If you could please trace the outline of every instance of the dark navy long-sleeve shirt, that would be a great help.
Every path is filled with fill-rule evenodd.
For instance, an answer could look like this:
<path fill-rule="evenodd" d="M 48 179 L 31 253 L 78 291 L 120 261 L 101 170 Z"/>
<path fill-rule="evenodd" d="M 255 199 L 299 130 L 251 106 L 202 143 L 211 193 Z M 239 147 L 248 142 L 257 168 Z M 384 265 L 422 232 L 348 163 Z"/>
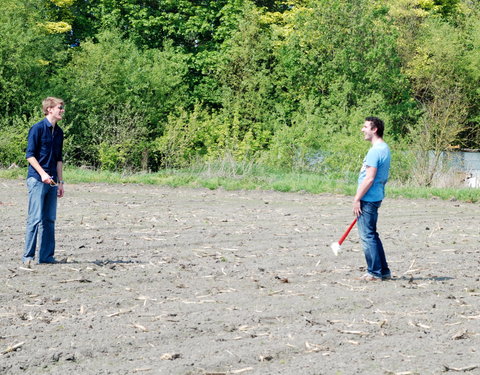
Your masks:
<path fill-rule="evenodd" d="M 45 171 L 57 181 L 57 163 L 63 161 L 63 143 L 64 135 L 62 130 L 58 125 L 54 126 L 49 122 L 47 118 L 44 119 L 35 124 L 30 128 L 28 136 L 28 141 L 26 153 L 26 158 L 35 157 L 40 165 Z M 33 177 L 40 181 L 42 180 L 38 172 L 29 164 L 27 178 Z M 52 126 L 54 130 L 52 131 Z"/>

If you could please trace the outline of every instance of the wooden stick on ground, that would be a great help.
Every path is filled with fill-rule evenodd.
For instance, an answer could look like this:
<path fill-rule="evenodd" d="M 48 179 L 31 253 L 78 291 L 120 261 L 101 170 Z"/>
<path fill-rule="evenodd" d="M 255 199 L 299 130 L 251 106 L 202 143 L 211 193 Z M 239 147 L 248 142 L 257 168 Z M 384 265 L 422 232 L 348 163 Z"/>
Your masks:
<path fill-rule="evenodd" d="M 9 347 L 2 352 L 2 355 L 5 354 L 15 351 L 19 348 L 23 346 L 25 343 L 26 342 L 21 342 Z"/>
<path fill-rule="evenodd" d="M 476 365 L 459 368 L 457 368 L 451 367 L 447 365 L 443 365 L 444 367 L 444 371 L 448 371 L 463 372 L 471 371 L 478 368 L 480 366 Z"/>

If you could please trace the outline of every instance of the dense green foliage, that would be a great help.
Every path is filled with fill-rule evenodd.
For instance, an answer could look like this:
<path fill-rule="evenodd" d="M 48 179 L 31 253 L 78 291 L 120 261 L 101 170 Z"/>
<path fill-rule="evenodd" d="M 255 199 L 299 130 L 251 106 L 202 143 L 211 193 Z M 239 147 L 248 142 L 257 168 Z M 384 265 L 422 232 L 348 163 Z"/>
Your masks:
<path fill-rule="evenodd" d="M 384 119 L 387 126 L 386 138 L 394 151 L 394 177 L 402 181 L 412 176 L 421 184 L 431 185 L 436 163 L 421 164 L 427 152 L 435 150 L 435 157 L 452 146 L 480 148 L 480 3 L 467 0 L 187 0 L 3 0 L 0 7 L 0 165 L 24 164 L 25 137 L 29 127 L 43 116 L 39 108 L 42 99 L 49 95 L 63 97 L 68 107 L 62 125 L 66 133 L 65 158 L 71 165 L 86 165 L 111 171 L 157 171 L 163 168 L 179 167 L 231 157 L 239 162 L 257 162 L 266 166 L 321 172 L 343 176 L 356 169 L 368 145 L 362 141 L 359 131 L 365 116 L 375 115 Z M 416 165 L 417 174 L 408 173 L 411 165 Z"/>

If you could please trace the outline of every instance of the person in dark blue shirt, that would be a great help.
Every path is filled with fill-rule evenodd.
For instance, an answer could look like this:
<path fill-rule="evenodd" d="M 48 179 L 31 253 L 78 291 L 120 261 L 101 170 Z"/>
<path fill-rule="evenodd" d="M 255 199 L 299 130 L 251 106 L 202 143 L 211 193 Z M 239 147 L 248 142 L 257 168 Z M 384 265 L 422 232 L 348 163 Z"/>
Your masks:
<path fill-rule="evenodd" d="M 55 225 L 57 206 L 57 198 L 64 196 L 63 167 L 63 143 L 64 135 L 62 129 L 56 124 L 64 117 L 64 100 L 53 97 L 48 97 L 42 103 L 45 118 L 32 126 L 29 131 L 26 158 L 29 163 L 27 178 L 28 198 L 28 215 L 26 227 L 25 248 L 22 260 L 27 267 L 31 267 L 34 260 L 38 241 L 38 263 L 57 263 L 54 256 L 55 248 Z"/>

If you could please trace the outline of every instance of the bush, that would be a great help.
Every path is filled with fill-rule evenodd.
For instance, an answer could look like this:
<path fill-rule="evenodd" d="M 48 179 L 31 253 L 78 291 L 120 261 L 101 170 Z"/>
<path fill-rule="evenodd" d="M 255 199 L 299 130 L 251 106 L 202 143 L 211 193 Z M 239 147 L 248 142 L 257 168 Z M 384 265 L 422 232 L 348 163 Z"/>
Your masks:
<path fill-rule="evenodd" d="M 78 165 L 85 164 L 111 169 L 118 163 L 131 165 L 135 169 L 142 168 L 142 157 L 127 161 L 131 149 L 142 148 L 148 139 L 153 139 L 164 132 L 163 125 L 168 115 L 183 98 L 185 91 L 183 79 L 187 69 L 184 55 L 167 45 L 164 50 L 141 50 L 131 41 L 122 39 L 120 32 L 113 30 L 100 33 L 97 41 L 91 40 L 72 51 L 73 57 L 70 63 L 60 70 L 56 80 L 56 89 L 62 92 L 67 105 L 66 119 L 68 131 L 66 135 L 70 140 L 68 151 L 72 162 Z M 119 155 L 116 161 L 113 155 L 114 151 L 125 150 L 125 155 Z"/>
<path fill-rule="evenodd" d="M 8 167 L 13 164 L 20 166 L 27 166 L 25 155 L 27 144 L 28 131 L 33 123 L 30 123 L 26 116 L 21 117 L 15 117 L 5 118 L 0 120 L 0 167 Z"/>

